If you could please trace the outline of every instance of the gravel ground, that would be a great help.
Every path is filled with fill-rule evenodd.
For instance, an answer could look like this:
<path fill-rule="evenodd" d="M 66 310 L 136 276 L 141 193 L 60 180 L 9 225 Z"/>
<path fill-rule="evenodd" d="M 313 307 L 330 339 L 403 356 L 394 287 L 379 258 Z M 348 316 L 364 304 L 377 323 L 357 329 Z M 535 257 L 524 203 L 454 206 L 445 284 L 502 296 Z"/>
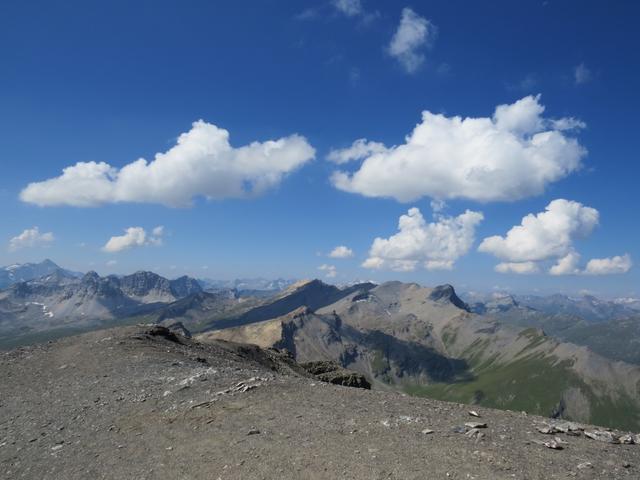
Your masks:
<path fill-rule="evenodd" d="M 0 354 L 0 478 L 13 479 L 383 479 L 640 479 L 640 445 L 617 445 L 560 433 L 544 435 L 535 428 L 550 420 L 514 412 L 480 409 L 478 418 L 469 414 L 470 406 L 322 383 L 307 374 L 280 353 L 224 342 L 204 345 L 181 337 L 167 338 L 142 325 L 95 332 Z M 486 423 L 486 427 L 469 432 L 468 422 Z M 540 442 L 555 443 L 561 450 L 548 448 Z"/>

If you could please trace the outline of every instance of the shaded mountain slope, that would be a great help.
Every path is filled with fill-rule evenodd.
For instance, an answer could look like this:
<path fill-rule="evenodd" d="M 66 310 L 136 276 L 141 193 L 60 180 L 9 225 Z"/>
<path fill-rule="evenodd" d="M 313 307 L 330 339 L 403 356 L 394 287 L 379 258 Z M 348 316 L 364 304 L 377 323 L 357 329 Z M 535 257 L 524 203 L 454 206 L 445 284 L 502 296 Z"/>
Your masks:
<path fill-rule="evenodd" d="M 258 306 L 238 315 L 230 315 L 210 323 L 209 329 L 218 329 L 249 324 L 284 315 L 300 307 L 304 306 L 314 310 L 331 304 L 355 292 L 366 292 L 375 286 L 369 283 L 360 284 L 341 289 L 332 285 L 326 284 L 319 280 L 297 282 L 276 296 L 265 300 Z"/>
<path fill-rule="evenodd" d="M 390 388 L 438 398 L 528 412 L 631 428 L 640 427 L 640 369 L 627 364 L 612 362 L 582 347 L 557 341 L 534 329 L 527 330 L 500 324 L 493 319 L 469 313 L 450 287 L 424 288 L 418 285 L 389 282 L 374 288 L 350 293 L 333 303 L 317 309 L 303 308 L 288 315 L 230 329 L 206 332 L 201 339 L 224 338 L 289 349 L 301 361 L 331 359 L 338 361 L 344 366 L 369 376 L 378 388 Z M 258 316 L 254 311 L 252 318 L 257 320 Z"/>

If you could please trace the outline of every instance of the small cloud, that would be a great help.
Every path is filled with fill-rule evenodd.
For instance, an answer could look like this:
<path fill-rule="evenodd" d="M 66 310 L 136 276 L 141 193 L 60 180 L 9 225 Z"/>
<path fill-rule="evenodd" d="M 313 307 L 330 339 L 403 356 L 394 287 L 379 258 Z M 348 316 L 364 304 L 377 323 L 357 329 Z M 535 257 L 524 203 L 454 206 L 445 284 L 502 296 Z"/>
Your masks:
<path fill-rule="evenodd" d="M 588 83 L 592 78 L 592 74 L 590 70 L 586 66 L 583 62 L 574 68 L 574 76 L 575 84 L 578 85 Z"/>
<path fill-rule="evenodd" d="M 384 144 L 378 142 L 370 141 L 364 138 L 361 138 L 354 141 L 350 147 L 331 150 L 327 156 L 327 160 L 339 165 L 355 160 L 359 160 L 377 153 L 385 152 L 387 149 Z"/>
<path fill-rule="evenodd" d="M 587 127 L 586 123 L 580 120 L 573 117 L 565 117 L 563 118 L 551 120 L 551 125 L 555 130 L 562 131 L 578 130 L 583 129 Z"/>
<path fill-rule="evenodd" d="M 377 269 L 385 268 L 396 271 L 414 271 L 421 263 L 426 270 L 451 270 L 457 260 L 469 251 L 475 239 L 475 228 L 483 219 L 482 213 L 468 210 L 457 217 L 449 217 L 437 214 L 433 223 L 426 222 L 419 209 L 414 207 L 399 218 L 398 227 L 398 232 L 388 238 L 375 238 L 369 251 L 369 256 L 362 265 L 364 268 Z"/>
<path fill-rule="evenodd" d="M 494 268 L 495 271 L 499 273 L 531 274 L 536 273 L 540 270 L 539 269 L 535 262 L 506 262 L 497 264 Z"/>
<path fill-rule="evenodd" d="M 26 229 L 20 234 L 10 239 L 9 244 L 9 251 L 15 251 L 23 248 L 27 248 L 49 246 L 54 240 L 54 236 L 52 232 L 40 233 L 39 228 L 36 226 L 30 229 Z"/>
<path fill-rule="evenodd" d="M 335 266 L 327 264 L 324 264 L 319 267 L 318 266 L 318 270 L 325 272 L 325 276 L 328 278 L 335 278 L 337 274 L 337 271 Z"/>
<path fill-rule="evenodd" d="M 115 266 L 118 262 L 115 260 L 110 260 L 105 263 L 107 267 L 111 267 Z"/>
<path fill-rule="evenodd" d="M 507 84 L 507 90 L 518 91 L 525 93 L 531 93 L 538 86 L 538 82 L 537 78 L 533 73 L 529 73 L 523 78 L 519 81 L 513 84 Z"/>
<path fill-rule="evenodd" d="M 445 201 L 437 199 L 434 199 L 430 201 L 430 205 L 433 212 L 436 213 L 442 212 L 446 207 L 447 205 Z"/>
<path fill-rule="evenodd" d="M 360 81 L 361 75 L 360 71 L 358 68 L 354 67 L 349 70 L 349 81 L 350 85 L 354 87 L 358 85 Z"/>
<path fill-rule="evenodd" d="M 556 276 L 565 275 L 575 275 L 580 273 L 580 270 L 578 266 L 580 258 L 580 256 L 578 253 L 571 251 L 565 256 L 557 260 L 557 263 L 550 268 L 549 273 Z"/>
<path fill-rule="evenodd" d="M 308 8 L 295 15 L 294 18 L 296 20 L 303 21 L 316 19 L 319 15 L 319 10 L 316 8 Z"/>
<path fill-rule="evenodd" d="M 407 73 L 415 73 L 425 61 L 424 49 L 430 47 L 436 35 L 437 29 L 429 20 L 417 14 L 410 8 L 403 8 L 400 23 L 387 48 L 387 52 L 398 61 Z"/>
<path fill-rule="evenodd" d="M 452 69 L 451 70 L 451 65 L 447 63 L 441 63 L 436 69 L 436 73 L 439 75 L 445 76 L 450 74 Z"/>
<path fill-rule="evenodd" d="M 363 14 L 364 12 L 361 1 L 359 0 L 333 0 L 332 4 L 337 11 L 343 14 L 348 17 L 353 17 L 358 16 Z"/>
<path fill-rule="evenodd" d="M 164 231 L 163 226 L 158 226 L 153 229 L 151 235 L 148 235 L 145 229 L 141 227 L 130 227 L 126 229 L 124 235 L 111 237 L 103 247 L 103 251 L 110 253 L 117 253 L 131 248 L 152 245 L 158 246 L 162 245 L 162 235 Z"/>
<path fill-rule="evenodd" d="M 633 265 L 629 253 L 621 256 L 616 256 L 608 258 L 592 259 L 587 263 L 584 273 L 588 275 L 596 275 L 619 274 L 625 273 L 629 271 Z"/>
<path fill-rule="evenodd" d="M 354 254 L 353 250 L 343 245 L 341 245 L 336 247 L 330 252 L 328 256 L 331 258 L 349 258 L 353 256 Z"/>

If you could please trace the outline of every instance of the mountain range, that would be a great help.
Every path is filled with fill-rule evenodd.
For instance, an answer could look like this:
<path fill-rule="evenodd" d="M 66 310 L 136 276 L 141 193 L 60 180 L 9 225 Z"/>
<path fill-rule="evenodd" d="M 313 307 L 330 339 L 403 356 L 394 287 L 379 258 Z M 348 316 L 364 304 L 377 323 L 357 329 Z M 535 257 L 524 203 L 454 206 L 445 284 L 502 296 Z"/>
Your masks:
<path fill-rule="evenodd" d="M 33 268 L 32 271 L 46 271 L 45 276 L 25 281 L 18 281 L 0 292 L 0 340 L 13 340 L 17 337 L 65 328 L 80 329 L 96 328 L 110 325 L 115 321 L 153 310 L 163 305 L 202 291 L 199 283 L 194 279 L 185 276 L 171 281 L 152 272 L 140 272 L 120 277 L 112 275 L 103 278 L 95 272 L 89 272 L 80 277 L 56 266 L 50 261 L 43 268 Z"/>
<path fill-rule="evenodd" d="M 621 298 L 610 300 L 601 299 L 591 295 L 584 295 L 576 297 L 560 294 L 555 294 L 546 296 L 530 295 L 515 295 L 501 292 L 490 294 L 466 293 L 460 294 L 470 305 L 473 311 L 480 314 L 505 312 L 514 309 L 525 309 L 551 315 L 563 315 L 577 317 L 589 322 L 595 322 L 626 318 L 640 313 L 640 300 L 633 298 Z"/>
<path fill-rule="evenodd" d="M 0 289 L 6 288 L 13 284 L 41 278 L 54 274 L 59 274 L 71 278 L 82 277 L 81 273 L 69 271 L 61 268 L 49 259 L 46 259 L 39 263 L 34 263 L 16 264 L 4 267 L 0 267 Z"/>
<path fill-rule="evenodd" d="M 238 316 L 219 319 L 211 323 L 198 339 L 205 342 L 220 339 L 288 350 L 300 362 L 332 359 L 349 369 L 365 374 L 377 388 L 397 390 L 416 395 L 591 422 L 609 426 L 640 427 L 640 367 L 612 361 L 583 347 L 559 341 L 534 328 L 525 329 L 500 323 L 490 317 L 474 314 L 449 285 L 427 288 L 414 284 L 390 282 L 377 286 L 367 284 L 347 291 L 335 292 L 331 286 L 314 281 L 300 285 L 288 295 Z M 312 308 L 306 305 L 311 299 L 318 301 Z M 286 308 L 279 308 L 286 300 Z M 289 313 L 281 313 L 296 306 Z"/>
<path fill-rule="evenodd" d="M 44 277 L 14 282 L 0 293 L 0 345 L 7 347 L 120 324 L 151 323 L 170 326 L 203 342 L 228 340 L 288 351 L 298 362 L 331 361 L 366 376 L 376 389 L 401 391 L 409 394 L 565 418 L 623 428 L 640 428 L 640 376 L 638 340 L 640 336 L 640 317 L 631 302 L 598 301 L 592 297 L 573 298 L 557 295 L 546 297 L 495 295 L 481 299 L 471 295 L 459 297 L 451 284 L 428 288 L 412 283 L 390 282 L 379 285 L 368 282 L 339 287 L 316 280 L 288 283 L 254 283 L 274 290 L 238 290 L 247 283 L 232 282 L 233 288 L 211 287 L 189 276 L 171 280 L 151 272 L 137 272 L 131 275 L 102 277 L 92 271 L 81 276 L 44 261 Z M 37 271 L 39 267 L 31 265 L 22 272 Z"/>

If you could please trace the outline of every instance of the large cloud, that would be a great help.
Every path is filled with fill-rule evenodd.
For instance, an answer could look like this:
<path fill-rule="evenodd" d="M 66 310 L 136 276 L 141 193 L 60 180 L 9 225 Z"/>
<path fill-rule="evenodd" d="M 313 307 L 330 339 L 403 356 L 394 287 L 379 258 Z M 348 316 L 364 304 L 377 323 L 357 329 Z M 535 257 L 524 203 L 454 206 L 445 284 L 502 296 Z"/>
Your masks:
<path fill-rule="evenodd" d="M 15 251 L 24 248 L 44 246 L 50 245 L 54 240 L 54 236 L 52 232 L 41 233 L 36 225 L 35 227 L 29 229 L 25 229 L 22 233 L 10 239 L 9 244 L 9 251 Z"/>
<path fill-rule="evenodd" d="M 398 60 L 407 73 L 414 73 L 424 62 L 425 58 L 423 51 L 424 48 L 430 45 L 436 33 L 436 27 L 425 18 L 417 14 L 410 8 L 403 8 L 399 25 L 391 40 L 387 50 L 389 54 Z"/>
<path fill-rule="evenodd" d="M 110 253 L 115 253 L 132 248 L 150 245 L 162 245 L 162 236 L 164 232 L 162 225 L 154 228 L 151 235 L 148 235 L 145 229 L 141 227 L 130 227 L 125 230 L 125 234 L 120 236 L 114 236 L 110 238 L 103 248 L 104 251 Z"/>
<path fill-rule="evenodd" d="M 424 268 L 431 270 L 442 269 L 451 269 L 457 259 L 468 252 L 472 245 L 475 237 L 475 228 L 483 219 L 482 213 L 468 210 L 464 213 L 456 217 L 448 217 L 437 215 L 435 223 L 427 223 L 418 208 L 411 208 L 406 215 L 400 217 L 398 225 L 399 232 L 388 238 L 376 238 L 371 246 L 368 257 L 362 266 L 366 268 L 380 269 L 385 268 L 397 271 L 413 271 L 421 262 Z"/>
<path fill-rule="evenodd" d="M 511 201 L 542 193 L 548 184 L 559 180 L 580 168 L 586 150 L 576 139 L 569 136 L 567 132 L 585 125 L 575 118 L 549 119 L 542 116 L 544 109 L 539 96 L 527 96 L 510 105 L 501 105 L 496 108 L 493 117 L 472 118 L 450 117 L 425 111 L 421 121 L 401 145 L 386 148 L 382 145 L 359 139 L 348 149 L 332 151 L 330 158 L 338 163 L 365 158 L 356 172 L 336 171 L 332 177 L 332 183 L 339 189 L 372 197 L 391 197 L 403 202 L 413 201 L 425 196 L 439 199 L 464 198 L 482 202 L 497 201 Z"/>
<path fill-rule="evenodd" d="M 43 206 L 59 205 L 88 206 L 119 202 L 134 202 L 157 203 L 169 206 L 188 206 L 196 196 L 203 196 L 211 199 L 240 198 L 258 195 L 279 184 L 284 176 L 314 157 L 315 151 L 302 136 L 294 135 L 274 141 L 256 142 L 237 148 L 230 146 L 228 131 L 201 120 L 193 123 L 191 130 L 180 135 L 176 145 L 166 152 L 156 154 L 154 161 L 139 159 L 118 169 L 104 162 L 83 162 L 64 168 L 61 176 L 40 182 L 31 183 L 21 192 L 20 197 L 23 201 Z"/>
<path fill-rule="evenodd" d="M 492 254 L 501 259 L 511 262 L 537 261 L 563 257 L 571 251 L 573 242 L 577 238 L 583 238 L 589 235 L 599 221 L 599 212 L 591 207 L 586 207 L 579 202 L 557 199 L 549 203 L 544 211 L 535 215 L 529 214 L 522 219 L 521 225 L 512 227 L 504 237 L 494 236 L 484 239 L 477 250 Z"/>
<path fill-rule="evenodd" d="M 587 237 L 599 223 L 599 213 L 596 209 L 585 206 L 578 202 L 561 199 L 557 199 L 550 202 L 543 212 L 528 215 L 523 218 L 520 225 L 512 227 L 505 236 L 493 236 L 484 239 L 478 248 L 479 251 L 491 254 L 502 260 L 494 269 L 500 273 L 513 273 L 522 274 L 540 272 L 540 262 L 554 261 L 548 270 L 551 275 L 573 275 L 588 274 L 597 275 L 619 273 L 624 273 L 631 268 L 631 260 L 628 255 L 589 260 L 584 269 L 580 267 L 580 255 L 575 251 L 574 240 Z"/>

